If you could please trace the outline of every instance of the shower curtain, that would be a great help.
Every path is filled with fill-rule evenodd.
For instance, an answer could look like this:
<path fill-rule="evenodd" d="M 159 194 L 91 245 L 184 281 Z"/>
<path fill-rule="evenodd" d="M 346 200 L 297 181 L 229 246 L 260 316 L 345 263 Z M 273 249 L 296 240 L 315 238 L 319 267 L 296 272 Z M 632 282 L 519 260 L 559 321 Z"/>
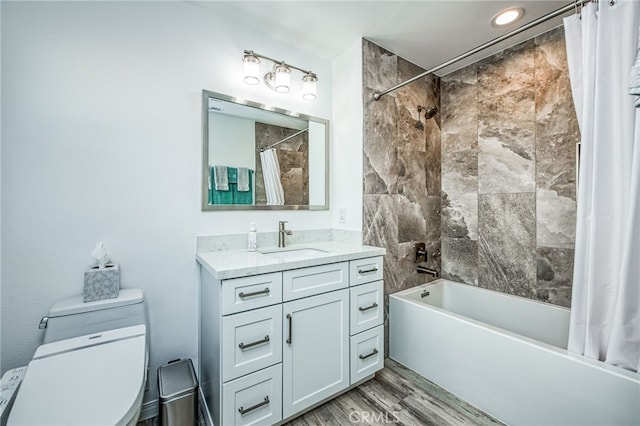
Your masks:
<path fill-rule="evenodd" d="M 280 167 L 275 149 L 271 148 L 263 151 L 260 154 L 261 163 L 267 201 L 267 205 L 284 205 L 284 193 L 280 178 Z"/>
<path fill-rule="evenodd" d="M 634 97 L 629 94 L 629 75 L 637 53 L 640 19 L 640 2 L 617 0 L 612 4 L 608 1 L 597 4 L 591 3 L 584 7 L 581 18 L 577 15 L 566 18 L 564 22 L 571 84 L 582 137 L 577 200 L 577 224 L 571 317 L 568 350 L 637 372 L 640 366 L 640 109 L 634 109 Z"/>

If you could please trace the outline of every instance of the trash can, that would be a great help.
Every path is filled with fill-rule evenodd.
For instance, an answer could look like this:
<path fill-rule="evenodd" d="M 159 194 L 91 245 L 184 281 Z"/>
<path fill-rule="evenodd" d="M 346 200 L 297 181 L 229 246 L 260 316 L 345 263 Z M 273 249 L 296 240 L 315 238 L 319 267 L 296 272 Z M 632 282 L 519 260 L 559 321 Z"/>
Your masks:
<path fill-rule="evenodd" d="M 198 384 L 191 359 L 184 359 L 182 360 L 174 360 L 158 368 L 158 382 L 160 402 L 160 426 L 174 426 L 193 425 L 197 424 L 197 394 Z"/>

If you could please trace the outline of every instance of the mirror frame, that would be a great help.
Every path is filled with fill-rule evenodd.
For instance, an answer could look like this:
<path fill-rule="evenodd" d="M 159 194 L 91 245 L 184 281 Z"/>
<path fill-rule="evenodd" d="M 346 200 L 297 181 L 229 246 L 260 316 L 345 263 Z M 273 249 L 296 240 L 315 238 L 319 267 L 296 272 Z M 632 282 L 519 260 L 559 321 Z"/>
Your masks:
<path fill-rule="evenodd" d="M 202 211 L 256 210 L 329 210 L 330 188 L 330 149 L 329 120 L 317 117 L 307 115 L 271 106 L 240 98 L 230 96 L 207 90 L 202 90 L 202 142 L 203 147 L 202 154 L 202 188 L 201 193 Z M 212 97 L 221 100 L 277 113 L 310 121 L 321 123 L 325 125 L 325 196 L 323 205 L 232 205 L 208 205 L 209 153 L 209 98 Z"/>

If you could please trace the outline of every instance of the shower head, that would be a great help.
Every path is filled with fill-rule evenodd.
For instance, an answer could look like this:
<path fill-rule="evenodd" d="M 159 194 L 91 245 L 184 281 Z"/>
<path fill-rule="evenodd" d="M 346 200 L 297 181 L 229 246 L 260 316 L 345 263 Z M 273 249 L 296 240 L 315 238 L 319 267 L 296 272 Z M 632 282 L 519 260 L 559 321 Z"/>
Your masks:
<path fill-rule="evenodd" d="M 420 116 L 421 111 L 425 111 L 425 119 L 429 119 L 434 117 L 438 112 L 438 108 L 434 106 L 435 107 L 427 107 L 419 105 L 418 106 L 418 112 Z"/>
<path fill-rule="evenodd" d="M 424 125 L 421 121 L 421 112 L 425 110 L 425 120 L 432 118 L 436 115 L 438 111 L 438 107 L 427 107 L 419 105 L 418 106 L 417 108 L 418 112 L 418 120 L 415 125 L 416 128 L 420 130 L 424 130 Z"/>

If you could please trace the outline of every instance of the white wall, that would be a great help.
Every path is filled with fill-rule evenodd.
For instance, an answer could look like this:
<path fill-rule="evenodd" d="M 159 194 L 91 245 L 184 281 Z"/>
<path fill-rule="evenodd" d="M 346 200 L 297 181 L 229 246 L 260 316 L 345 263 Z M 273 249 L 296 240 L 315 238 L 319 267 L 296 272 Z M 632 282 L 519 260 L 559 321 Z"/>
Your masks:
<path fill-rule="evenodd" d="M 362 92 L 362 39 L 356 39 L 353 44 L 334 60 L 332 66 L 334 78 L 333 83 L 332 137 L 331 176 L 332 182 L 331 187 L 336 189 L 332 192 L 332 224 L 334 228 L 362 231 L 363 163 L 363 115 Z M 342 208 L 346 209 L 347 219 L 345 224 L 339 223 L 339 210 Z"/>
<path fill-rule="evenodd" d="M 201 212 L 201 89 L 207 89 L 321 117 L 338 119 L 332 112 L 331 64 L 307 52 L 303 52 L 227 20 L 218 19 L 211 11 L 186 2 L 2 2 L 2 302 L 2 370 L 26 364 L 42 339 L 37 324 L 54 300 L 82 292 L 84 269 L 92 262 L 89 253 L 97 241 L 104 241 L 115 261 L 121 263 L 123 287 L 143 287 L 148 303 L 151 325 L 151 384 L 154 389 L 156 367 L 176 357 L 197 357 L 197 267 L 194 256 L 196 234 L 246 232 L 250 221 L 257 222 L 259 231 L 276 230 L 277 220 L 288 220 L 291 229 L 329 228 L 334 221 L 331 211 L 247 212 Z M 262 86 L 243 85 L 241 59 L 243 49 L 251 49 L 318 73 L 318 100 L 307 103 L 294 94 L 280 95 Z M 362 176 L 347 179 L 347 164 L 361 168 L 361 144 L 352 146 L 351 133 L 338 124 L 334 129 L 339 148 L 333 151 L 340 183 L 361 187 Z M 361 229 L 355 222 L 355 203 L 336 190 L 331 191 L 339 205 L 349 205 L 349 229 Z M 353 117 L 346 127 L 356 126 L 361 133 L 361 117 Z M 335 113 L 346 113 L 350 110 L 340 105 Z M 348 93 L 357 91 L 341 84 Z"/>
<path fill-rule="evenodd" d="M 1 305 L 2 297 L 2 243 L 1 245 L 2 237 L 2 220 L 0 220 L 0 309 L 2 309 Z M 1 312 L 0 313 L 0 375 L 5 371 L 1 368 L 2 352 L 3 345 L 2 344 L 2 336 L 3 322 Z M 0 120 L 0 177 L 2 176 L 2 128 L 2 120 Z M 0 216 L 1 218 L 2 206 L 2 179 L 0 178 Z M 0 58 L 0 81 L 2 81 L 2 76 L 1 55 Z M 0 26 L 1 28 L 2 16 L 2 8 L 0 4 Z M 0 31 L 0 51 L 2 44 L 2 31 Z M 2 99 L 2 84 L 0 84 L 0 100 Z M 0 117 L 2 117 L 2 102 L 0 101 Z"/>
<path fill-rule="evenodd" d="M 255 121 L 211 112 L 209 114 L 209 135 L 210 147 L 214 148 L 209 150 L 209 165 L 224 165 L 232 167 L 246 167 L 255 171 L 256 164 L 255 129 Z"/>

